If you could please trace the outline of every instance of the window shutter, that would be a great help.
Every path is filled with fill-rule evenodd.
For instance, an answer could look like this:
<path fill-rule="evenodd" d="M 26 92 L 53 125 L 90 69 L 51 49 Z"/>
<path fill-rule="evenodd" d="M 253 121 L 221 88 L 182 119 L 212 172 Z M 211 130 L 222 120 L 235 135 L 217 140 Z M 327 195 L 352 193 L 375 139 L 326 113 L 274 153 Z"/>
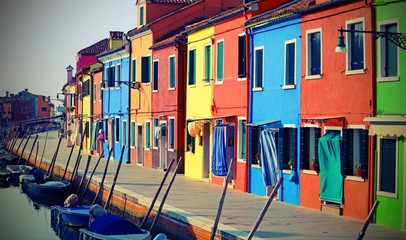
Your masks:
<path fill-rule="evenodd" d="M 340 151 L 341 169 L 341 175 L 344 176 L 348 175 L 347 163 L 348 155 L 348 148 L 347 146 L 348 142 L 352 142 L 347 140 L 350 139 L 351 133 L 350 135 L 351 130 L 347 129 L 343 129 L 342 136 L 342 138 L 340 142 Z"/>
<path fill-rule="evenodd" d="M 361 176 L 363 179 L 367 179 L 368 177 L 368 130 L 360 130 L 361 146 L 360 158 L 361 166 Z"/>
<path fill-rule="evenodd" d="M 307 142 L 309 135 L 309 128 L 305 128 L 303 127 L 301 128 L 300 129 L 300 169 L 305 169 L 310 167 L 307 160 L 309 159 L 309 153 L 308 149 L 309 145 L 308 140 Z"/>
<path fill-rule="evenodd" d="M 318 172 L 320 171 L 319 164 L 318 151 L 319 139 L 321 136 L 321 129 L 319 128 L 315 128 L 315 157 L 315 163 L 316 171 Z"/>
<path fill-rule="evenodd" d="M 278 155 L 279 169 L 282 170 L 284 166 L 284 160 L 283 155 L 284 151 L 283 144 L 284 141 L 283 136 L 283 128 L 279 128 L 278 137 Z"/>
<path fill-rule="evenodd" d="M 142 66 L 141 73 L 142 74 L 141 78 L 141 82 L 143 83 L 147 83 L 148 81 L 147 82 L 148 76 L 148 58 L 146 57 L 142 57 L 142 63 L 141 61 Z"/>
<path fill-rule="evenodd" d="M 292 168 L 295 172 L 297 169 L 297 128 L 292 128 L 290 132 L 291 132 L 292 146 L 292 164 L 293 168 Z"/>
<path fill-rule="evenodd" d="M 248 127 L 248 136 L 250 140 L 248 142 L 248 158 L 249 164 L 252 164 L 252 160 L 254 157 L 255 152 L 254 151 L 253 147 L 253 143 L 255 140 L 253 137 L 253 129 L 252 127 Z"/>

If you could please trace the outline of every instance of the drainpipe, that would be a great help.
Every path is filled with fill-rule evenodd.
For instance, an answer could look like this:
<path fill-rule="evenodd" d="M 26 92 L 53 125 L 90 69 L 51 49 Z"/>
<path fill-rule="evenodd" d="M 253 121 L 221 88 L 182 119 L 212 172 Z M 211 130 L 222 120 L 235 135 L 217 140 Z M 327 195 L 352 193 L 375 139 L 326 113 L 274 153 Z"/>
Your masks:
<path fill-rule="evenodd" d="M 128 123 L 127 132 L 128 145 L 129 147 L 127 149 L 127 162 L 125 163 L 131 163 L 130 159 L 131 155 L 130 153 L 131 151 L 130 146 L 131 148 L 131 88 L 129 87 L 128 105 L 127 109 L 128 117 L 127 125 Z M 128 80 L 129 82 L 133 79 L 131 79 L 132 59 L 132 45 L 131 41 L 128 36 L 128 34 L 125 34 L 125 37 L 128 43 L 129 59 L 129 67 Z"/>
<path fill-rule="evenodd" d="M 91 89 L 93 89 L 93 74 L 90 74 L 83 72 L 83 68 L 82 70 L 83 74 L 88 76 L 90 77 L 89 82 L 89 90 L 88 88 L 90 99 L 90 111 L 89 122 L 89 126 L 87 130 L 88 131 L 90 130 L 92 126 L 91 127 L 91 122 L 93 122 L 93 106 L 92 101 L 93 103 L 93 98 L 90 94 Z M 83 95 L 82 97 L 82 107 L 83 105 Z M 83 106 L 82 108 L 82 112 L 83 114 Z M 83 115 L 82 114 L 82 119 L 83 119 Z M 90 153 L 90 149 L 89 147 L 89 151 Z"/>
<path fill-rule="evenodd" d="M 252 119 L 252 113 L 250 112 L 252 100 L 251 86 L 251 82 L 250 78 L 252 74 L 250 76 L 251 63 L 250 49 L 253 49 L 253 44 L 251 32 L 249 28 L 245 28 L 246 37 L 248 45 L 247 50 L 246 48 L 247 57 L 248 61 L 246 61 L 246 68 L 247 88 L 248 92 L 247 97 L 247 119 L 246 123 L 250 123 Z M 250 172 L 250 163 L 251 165 L 250 154 L 248 145 L 247 143 L 246 145 L 246 159 L 247 167 L 246 176 L 245 176 L 247 180 L 246 189 L 248 193 L 249 189 L 249 185 L 250 179 L 249 180 Z M 248 143 L 249 139 L 249 134 L 246 134 L 246 142 Z"/>

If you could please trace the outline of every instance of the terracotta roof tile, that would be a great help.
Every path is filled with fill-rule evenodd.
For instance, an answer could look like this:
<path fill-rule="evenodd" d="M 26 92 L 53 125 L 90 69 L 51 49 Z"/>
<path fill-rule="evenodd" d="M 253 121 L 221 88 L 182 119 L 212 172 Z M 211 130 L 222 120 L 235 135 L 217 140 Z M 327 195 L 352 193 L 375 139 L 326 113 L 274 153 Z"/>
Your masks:
<path fill-rule="evenodd" d="M 174 4 L 190 4 L 197 1 L 198 0 L 151 0 L 151 2 L 155 3 L 159 3 Z"/>
<path fill-rule="evenodd" d="M 102 40 L 101 40 L 98 42 L 79 51 L 78 54 L 84 54 L 91 55 L 95 55 L 107 50 L 108 48 L 109 50 L 109 39 L 107 38 Z"/>
<path fill-rule="evenodd" d="M 186 40 L 185 36 L 181 34 L 178 34 L 173 36 L 156 43 L 151 46 L 150 49 L 158 49 L 173 45 L 181 43 L 186 41 Z"/>

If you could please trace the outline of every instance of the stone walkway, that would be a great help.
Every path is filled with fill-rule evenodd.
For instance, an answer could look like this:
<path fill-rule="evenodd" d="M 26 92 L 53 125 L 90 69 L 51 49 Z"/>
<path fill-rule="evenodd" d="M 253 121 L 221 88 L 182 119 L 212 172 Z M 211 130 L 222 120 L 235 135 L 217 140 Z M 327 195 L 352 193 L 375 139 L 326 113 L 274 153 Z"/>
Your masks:
<path fill-rule="evenodd" d="M 356 239 L 363 225 L 363 221 L 334 215 L 282 202 L 273 201 L 255 235 L 255 239 Z M 204 229 L 209 232 L 212 227 L 217 213 L 217 209 L 223 188 L 206 182 L 189 178 L 179 173 L 176 178 L 166 201 L 161 217 L 170 218 Z M 246 239 L 268 198 L 242 192 L 229 188 L 225 200 L 218 230 L 227 235 L 227 239 Z M 122 163 L 114 194 L 119 196 L 125 195 L 137 199 L 138 203 L 149 206 L 164 175 L 165 171 Z M 371 223 L 363 239 L 406 239 L 406 232 L 387 228 Z M 50 132 L 48 138 L 43 161 L 50 162 L 57 146 L 58 138 L 57 132 Z M 56 165 L 64 169 L 71 148 L 65 146 L 65 140 L 63 140 L 59 152 Z M 105 184 L 110 185 L 117 167 L 117 162 L 111 160 Z M 104 170 L 106 159 L 102 159 L 92 180 L 100 179 Z M 41 133 L 38 138 L 39 146 L 38 161 L 41 157 L 46 133 Z M 75 148 L 68 168 L 72 172 L 79 148 Z M 79 175 L 84 171 L 87 154 L 82 151 L 83 155 L 79 170 Z M 24 155 L 28 157 L 34 137 L 32 137 L 26 148 Z M 98 158 L 93 155 L 88 175 Z M 189 236 L 188 239 L 200 239 L 197 231 L 194 236 Z M 168 183 L 173 174 L 169 174 L 166 182 Z M 160 197 L 154 206 L 158 209 Z M 176 227 L 182 231 L 182 225 Z M 161 197 L 166 188 L 163 187 Z"/>

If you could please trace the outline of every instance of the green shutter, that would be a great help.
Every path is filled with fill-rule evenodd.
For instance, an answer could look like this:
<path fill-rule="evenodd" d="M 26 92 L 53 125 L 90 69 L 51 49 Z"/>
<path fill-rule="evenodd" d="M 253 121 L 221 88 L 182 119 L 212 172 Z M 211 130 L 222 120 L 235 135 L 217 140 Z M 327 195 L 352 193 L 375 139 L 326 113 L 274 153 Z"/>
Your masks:
<path fill-rule="evenodd" d="M 217 77 L 216 75 L 217 81 L 223 81 L 224 71 L 224 42 L 222 41 L 217 43 Z"/>
<path fill-rule="evenodd" d="M 134 60 L 136 59 L 132 60 L 132 82 L 136 82 L 136 60 Z"/>

